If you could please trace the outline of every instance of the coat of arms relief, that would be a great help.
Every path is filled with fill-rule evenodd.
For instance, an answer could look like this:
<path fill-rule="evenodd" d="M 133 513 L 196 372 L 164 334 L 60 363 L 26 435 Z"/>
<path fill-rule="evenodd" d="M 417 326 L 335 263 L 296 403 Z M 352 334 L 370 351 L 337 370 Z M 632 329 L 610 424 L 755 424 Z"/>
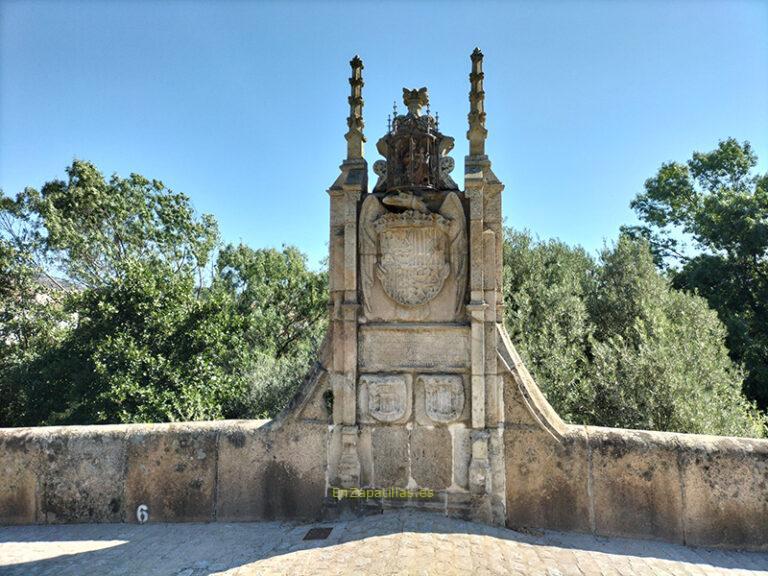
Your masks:
<path fill-rule="evenodd" d="M 361 281 L 365 314 L 368 319 L 389 319 L 417 321 L 428 320 L 449 321 L 461 318 L 466 284 L 467 260 L 467 245 L 465 215 L 461 201 L 455 192 L 449 192 L 437 211 L 432 211 L 422 202 L 419 206 L 399 212 L 389 210 L 376 195 L 369 195 L 362 205 L 360 217 L 360 231 Z M 381 291 L 386 298 L 379 298 L 376 291 Z"/>

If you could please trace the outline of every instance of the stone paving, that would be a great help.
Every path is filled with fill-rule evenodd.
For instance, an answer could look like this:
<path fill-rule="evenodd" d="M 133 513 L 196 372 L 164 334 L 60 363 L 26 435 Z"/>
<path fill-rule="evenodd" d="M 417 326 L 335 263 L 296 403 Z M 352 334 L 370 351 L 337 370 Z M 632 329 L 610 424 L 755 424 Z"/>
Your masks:
<path fill-rule="evenodd" d="M 306 525 L 276 522 L 227 524 L 157 524 L 137 525 L 119 524 L 0 527 L 0 574 L 5 575 L 193 576 L 330 575 L 499 575 L 503 574 L 555 576 L 584 575 L 628 576 L 742 574 L 768 574 L 768 553 L 741 552 L 693 548 L 657 542 L 597 537 L 553 532 L 519 532 L 460 521 L 432 514 L 399 511 L 331 523 Z M 302 540 L 309 529 L 316 526 L 333 527 L 326 540 Z"/>

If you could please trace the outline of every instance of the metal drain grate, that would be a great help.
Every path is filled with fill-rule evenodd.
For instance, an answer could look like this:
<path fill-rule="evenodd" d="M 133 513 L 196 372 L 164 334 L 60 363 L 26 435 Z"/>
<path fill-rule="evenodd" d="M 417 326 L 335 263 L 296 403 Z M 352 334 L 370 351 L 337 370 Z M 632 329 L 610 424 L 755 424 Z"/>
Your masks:
<path fill-rule="evenodd" d="M 328 538 L 331 533 L 333 528 L 322 527 L 320 528 L 311 528 L 306 534 L 302 540 L 323 540 Z"/>

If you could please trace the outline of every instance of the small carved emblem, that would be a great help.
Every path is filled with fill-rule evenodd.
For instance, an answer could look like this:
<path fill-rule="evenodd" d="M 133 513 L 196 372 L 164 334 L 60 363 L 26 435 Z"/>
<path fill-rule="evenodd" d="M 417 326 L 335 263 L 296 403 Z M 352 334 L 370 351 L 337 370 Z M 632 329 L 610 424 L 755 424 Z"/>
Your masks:
<path fill-rule="evenodd" d="M 446 423 L 458 420 L 461 416 L 464 409 L 465 397 L 464 393 L 463 378 L 459 375 L 421 375 L 420 379 L 425 391 L 425 409 L 427 416 L 435 422 Z"/>
<path fill-rule="evenodd" d="M 407 386 L 404 378 L 400 376 L 381 376 L 377 377 L 365 377 L 368 388 L 368 412 L 374 418 L 382 422 L 394 422 L 404 417 L 407 409 Z"/>

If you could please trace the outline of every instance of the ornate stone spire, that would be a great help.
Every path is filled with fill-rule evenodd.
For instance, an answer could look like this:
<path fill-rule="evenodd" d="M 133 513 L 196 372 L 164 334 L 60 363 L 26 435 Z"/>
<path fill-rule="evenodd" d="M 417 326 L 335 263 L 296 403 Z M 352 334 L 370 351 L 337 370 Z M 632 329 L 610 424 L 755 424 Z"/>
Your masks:
<path fill-rule="evenodd" d="M 470 143 L 469 156 L 485 156 L 485 142 L 487 135 L 487 131 L 485 127 L 484 92 L 483 85 L 484 74 L 482 69 L 483 55 L 479 48 L 475 48 L 471 55 L 472 67 L 472 71 L 469 76 L 471 87 L 469 94 L 470 107 L 470 111 L 468 115 L 469 125 L 469 129 L 467 133 L 467 137 Z"/>
<path fill-rule="evenodd" d="M 347 160 L 363 158 L 364 143 L 366 140 L 363 133 L 364 123 L 362 113 L 363 106 L 362 89 L 364 82 L 362 76 L 363 62 L 356 54 L 350 62 L 352 73 L 349 80 L 351 87 L 351 94 L 349 98 L 350 112 L 347 122 L 349 129 L 345 136 L 347 143 Z"/>

